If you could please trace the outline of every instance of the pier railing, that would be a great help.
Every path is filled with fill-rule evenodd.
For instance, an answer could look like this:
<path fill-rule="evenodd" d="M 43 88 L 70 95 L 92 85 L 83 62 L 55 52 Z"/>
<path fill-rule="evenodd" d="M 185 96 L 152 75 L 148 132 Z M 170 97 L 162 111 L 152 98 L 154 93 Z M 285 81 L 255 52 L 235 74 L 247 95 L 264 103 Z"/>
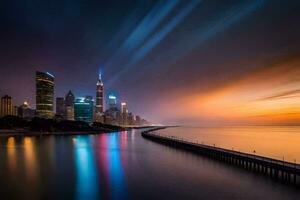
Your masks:
<path fill-rule="evenodd" d="M 287 161 L 275 159 L 254 154 L 251 154 L 219 147 L 191 141 L 176 137 L 175 136 L 161 135 L 155 132 L 155 130 L 147 130 L 142 133 L 143 137 L 178 148 L 181 148 L 211 157 L 220 160 L 224 161 L 231 164 L 240 166 L 249 170 L 259 172 L 277 179 L 287 182 L 295 184 L 300 184 L 300 165 L 296 163 L 292 163 Z"/>

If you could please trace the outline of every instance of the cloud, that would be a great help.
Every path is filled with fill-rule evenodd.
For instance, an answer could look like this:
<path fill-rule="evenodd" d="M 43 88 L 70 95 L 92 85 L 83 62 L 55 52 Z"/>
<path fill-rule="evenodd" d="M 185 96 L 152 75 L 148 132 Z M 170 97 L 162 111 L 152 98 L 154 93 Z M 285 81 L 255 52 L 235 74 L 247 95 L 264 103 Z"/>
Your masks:
<path fill-rule="evenodd" d="M 296 124 L 300 124 L 300 68 L 298 67 L 300 63 L 300 56 L 296 59 L 292 59 L 287 61 L 280 62 L 274 65 L 264 67 L 256 70 L 243 76 L 234 78 L 229 82 L 217 88 L 201 93 L 178 98 L 171 103 L 165 104 L 159 108 L 168 113 L 169 116 L 175 116 L 181 119 L 193 119 L 193 121 L 208 121 L 238 123 L 254 123 L 261 124 L 265 123 L 272 124 Z"/>
<path fill-rule="evenodd" d="M 296 90 L 283 91 L 285 92 L 278 93 L 271 96 L 268 96 L 257 100 L 274 100 L 279 99 L 294 98 L 299 98 L 300 96 L 300 89 L 294 89 Z"/>

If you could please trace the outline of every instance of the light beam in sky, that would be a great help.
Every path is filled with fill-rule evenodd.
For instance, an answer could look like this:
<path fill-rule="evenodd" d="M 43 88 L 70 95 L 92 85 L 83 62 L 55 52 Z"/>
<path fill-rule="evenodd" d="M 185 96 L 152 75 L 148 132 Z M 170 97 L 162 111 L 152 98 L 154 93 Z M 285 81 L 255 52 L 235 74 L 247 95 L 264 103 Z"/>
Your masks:
<path fill-rule="evenodd" d="M 157 32 L 148 40 L 147 40 L 145 44 L 138 49 L 132 59 L 123 67 L 121 71 L 120 71 L 112 78 L 110 80 L 109 84 L 115 81 L 120 76 L 132 68 L 148 54 L 154 48 L 169 34 L 172 30 L 186 18 L 193 10 L 202 0 L 195 0 L 188 3 L 176 16 L 172 18 L 172 20 L 165 25 L 164 25 L 162 29 Z"/>
<path fill-rule="evenodd" d="M 106 63 L 107 67 L 111 67 L 112 65 L 117 64 L 132 53 L 137 48 L 141 45 L 144 40 L 149 36 L 173 9 L 177 4 L 179 0 L 174 0 L 166 2 L 161 0 L 162 1 L 158 1 L 154 7 L 146 16 L 140 23 L 132 32 L 122 45 L 114 55 L 110 58 L 108 62 Z"/>
<path fill-rule="evenodd" d="M 159 30 L 152 35 L 140 48 L 136 50 L 134 56 L 126 63 L 121 65 L 124 67 L 112 78 L 110 80 L 108 84 L 111 84 L 118 80 L 121 75 L 129 71 L 134 68 L 137 68 L 140 73 L 143 73 L 146 68 L 150 69 L 154 66 L 164 65 L 163 72 L 167 71 L 176 61 L 181 59 L 189 53 L 194 49 L 198 47 L 222 31 L 223 31 L 258 9 L 267 1 L 263 0 L 257 0 L 250 3 L 246 3 L 240 4 L 220 14 L 216 19 L 211 22 L 205 27 L 200 26 L 191 32 L 188 33 L 183 37 L 179 39 L 177 38 L 171 46 L 160 54 L 156 55 L 153 61 L 149 61 L 145 66 L 141 65 L 137 66 L 137 64 L 145 58 L 154 48 L 158 46 L 163 39 L 170 34 L 172 30 L 186 18 L 201 1 L 202 0 L 190 1 L 175 17 L 174 17 Z"/>
<path fill-rule="evenodd" d="M 168 71 L 173 64 L 187 55 L 193 50 L 206 42 L 211 39 L 219 33 L 225 30 L 241 20 L 245 17 L 253 12 L 263 6 L 266 1 L 262 0 L 251 1 L 251 4 L 238 5 L 223 13 L 215 20 L 211 22 L 205 27 L 200 27 L 188 33 L 181 39 L 177 39 L 169 49 L 158 55 L 150 62 L 146 65 L 142 66 L 139 66 L 140 73 L 143 73 L 143 70 L 147 68 L 150 69 L 154 66 L 161 65 L 165 66 L 161 71 L 161 73 Z"/>

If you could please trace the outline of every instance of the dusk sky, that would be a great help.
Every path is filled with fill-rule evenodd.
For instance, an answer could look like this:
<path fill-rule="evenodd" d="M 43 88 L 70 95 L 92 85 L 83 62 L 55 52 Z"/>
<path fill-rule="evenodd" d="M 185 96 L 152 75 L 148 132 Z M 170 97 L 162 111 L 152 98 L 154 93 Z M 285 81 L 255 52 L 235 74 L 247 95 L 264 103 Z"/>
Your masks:
<path fill-rule="evenodd" d="M 94 95 L 99 70 L 103 75 L 106 94 L 111 91 L 115 92 L 119 99 L 128 103 L 129 110 L 157 123 L 200 125 L 214 123 L 300 124 L 300 1 L 254 0 L 247 1 L 235 0 L 172 0 L 158 1 L 142 0 L 138 1 L 130 0 L 83 1 L 61 0 L 42 1 L 36 0 L 9 0 L 0 2 L 0 95 L 10 94 L 17 106 L 26 100 L 35 107 L 35 83 L 34 76 L 36 70 L 47 71 L 55 75 L 55 96 L 64 96 L 71 89 L 76 96 Z"/>

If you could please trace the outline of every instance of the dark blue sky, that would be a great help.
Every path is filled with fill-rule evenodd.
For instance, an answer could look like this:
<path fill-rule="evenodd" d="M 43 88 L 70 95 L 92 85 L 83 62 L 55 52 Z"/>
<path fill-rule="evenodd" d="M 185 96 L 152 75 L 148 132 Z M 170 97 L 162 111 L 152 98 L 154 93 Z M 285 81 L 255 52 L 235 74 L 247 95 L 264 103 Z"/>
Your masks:
<path fill-rule="evenodd" d="M 70 88 L 76 96 L 89 95 L 95 95 L 95 86 L 100 68 L 103 74 L 106 92 L 114 91 L 121 100 L 127 101 L 130 110 L 154 121 L 165 122 L 169 118 L 160 118 L 160 113 L 156 108 L 161 104 L 166 104 L 178 97 L 198 93 L 203 93 L 213 88 L 226 83 L 252 71 L 265 67 L 284 58 L 298 55 L 300 48 L 300 26 L 299 1 L 276 1 L 252 0 L 248 1 L 234 0 L 217 1 L 183 0 L 157 1 L 143 0 L 137 1 L 131 0 L 83 1 L 61 0 L 41 1 L 35 0 L 1 1 L 0 12 L 0 75 L 0 95 L 8 94 L 12 96 L 18 105 L 26 99 L 31 105 L 35 105 L 35 94 L 34 75 L 35 70 L 49 71 L 56 76 L 55 96 L 64 96 Z"/>

